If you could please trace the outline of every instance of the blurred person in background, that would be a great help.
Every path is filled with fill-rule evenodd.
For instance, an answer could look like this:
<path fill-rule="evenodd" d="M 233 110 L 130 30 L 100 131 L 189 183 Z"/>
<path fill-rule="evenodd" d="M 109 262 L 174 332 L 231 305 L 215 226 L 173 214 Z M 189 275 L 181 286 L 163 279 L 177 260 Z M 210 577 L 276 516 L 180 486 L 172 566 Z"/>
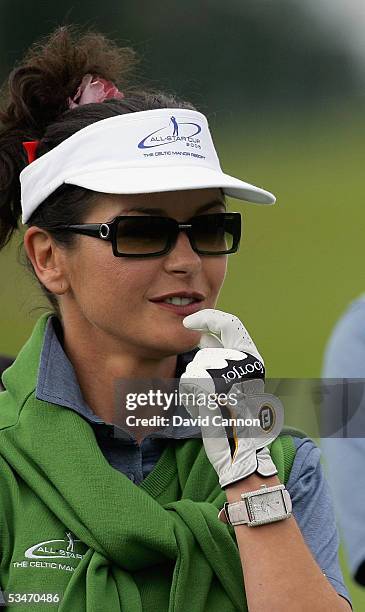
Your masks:
<path fill-rule="evenodd" d="M 263 398 L 264 361 L 240 320 L 214 308 L 226 275 L 227 255 L 239 249 L 240 214 L 227 212 L 224 194 L 262 204 L 275 203 L 271 193 L 222 173 L 205 117 L 190 104 L 163 93 L 134 90 L 126 80 L 135 56 L 97 33 L 73 34 L 71 28 L 62 28 L 34 47 L 10 75 L 0 134 L 0 248 L 10 240 L 22 214 L 26 258 L 54 310 L 41 316 L 13 365 L 3 373 L 4 392 L 0 393 L 0 584 L 5 593 L 42 593 L 51 610 L 56 602 L 60 611 L 97 610 L 139 612 L 143 610 L 212 611 L 346 611 L 351 607 L 338 562 L 338 538 L 330 494 L 320 464 L 320 452 L 310 439 L 275 430 L 275 408 L 264 442 L 247 435 L 229 440 L 225 429 L 218 439 L 209 438 L 202 427 L 202 439 L 191 439 L 197 428 L 146 428 L 134 436 L 122 428 L 115 410 L 115 383 L 120 379 L 178 378 L 182 387 L 209 388 L 241 372 L 236 387 L 254 401 Z M 24 610 L 39 609 L 23 599 Z"/>
<path fill-rule="evenodd" d="M 351 574 L 358 584 L 365 586 L 365 529 L 363 520 L 365 476 L 363 466 L 365 458 L 365 307 L 365 293 L 351 303 L 336 325 L 326 347 L 323 368 L 323 377 L 328 387 L 328 409 L 325 414 L 327 428 L 332 427 L 323 438 L 321 443 L 327 466 L 328 476 L 334 499 L 339 523 Z"/>

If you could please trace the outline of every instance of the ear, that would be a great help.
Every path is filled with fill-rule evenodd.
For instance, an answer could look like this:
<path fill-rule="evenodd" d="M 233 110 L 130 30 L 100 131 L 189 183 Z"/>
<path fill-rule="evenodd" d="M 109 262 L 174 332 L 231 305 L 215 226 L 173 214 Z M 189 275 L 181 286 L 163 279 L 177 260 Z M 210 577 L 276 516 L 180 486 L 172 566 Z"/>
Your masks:
<path fill-rule="evenodd" d="M 28 228 L 24 236 L 24 246 L 28 257 L 40 282 L 51 292 L 58 295 L 65 294 L 69 287 L 69 283 L 67 278 L 64 253 L 56 244 L 48 232 L 35 226 Z"/>

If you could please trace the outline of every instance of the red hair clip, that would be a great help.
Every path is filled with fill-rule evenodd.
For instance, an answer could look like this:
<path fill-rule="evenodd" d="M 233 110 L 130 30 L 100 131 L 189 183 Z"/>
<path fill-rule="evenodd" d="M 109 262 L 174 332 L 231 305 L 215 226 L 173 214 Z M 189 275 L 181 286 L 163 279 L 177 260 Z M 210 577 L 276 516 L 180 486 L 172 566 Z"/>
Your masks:
<path fill-rule="evenodd" d="M 36 156 L 36 152 L 40 141 L 36 140 L 34 141 L 27 141 L 22 143 L 23 146 L 27 154 L 28 158 L 28 164 L 32 163 L 35 160 Z"/>

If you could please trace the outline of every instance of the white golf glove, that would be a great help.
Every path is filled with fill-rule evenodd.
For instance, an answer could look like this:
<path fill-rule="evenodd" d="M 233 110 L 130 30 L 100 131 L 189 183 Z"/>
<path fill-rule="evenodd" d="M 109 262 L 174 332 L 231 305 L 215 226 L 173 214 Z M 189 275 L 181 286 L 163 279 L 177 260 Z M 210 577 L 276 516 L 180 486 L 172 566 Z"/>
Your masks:
<path fill-rule="evenodd" d="M 264 362 L 250 336 L 240 320 L 234 315 L 213 309 L 205 309 L 184 318 L 183 324 L 186 328 L 203 332 L 199 345 L 201 347 L 180 378 L 179 389 L 184 405 L 193 418 L 200 417 L 203 442 L 207 456 L 218 474 L 221 487 L 225 487 L 256 472 L 264 476 L 277 475 L 277 470 L 271 458 L 267 445 L 277 437 L 282 429 L 284 418 L 283 407 L 279 399 L 272 395 L 264 392 Z M 218 408 L 212 409 L 210 401 L 201 402 L 202 397 L 213 399 L 218 393 L 229 397 L 229 403 L 224 407 L 221 402 Z M 243 425 L 238 422 L 232 426 L 233 438 L 228 434 L 221 419 L 228 418 L 246 419 Z M 260 425 L 247 423 L 247 419 L 259 419 Z M 184 394 L 189 394 L 189 398 L 184 402 Z"/>

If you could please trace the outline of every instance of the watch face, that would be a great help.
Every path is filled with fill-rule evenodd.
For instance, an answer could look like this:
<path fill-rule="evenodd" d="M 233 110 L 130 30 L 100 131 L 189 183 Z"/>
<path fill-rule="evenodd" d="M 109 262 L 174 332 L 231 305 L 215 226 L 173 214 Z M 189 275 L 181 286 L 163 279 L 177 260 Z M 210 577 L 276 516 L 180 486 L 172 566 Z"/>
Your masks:
<path fill-rule="evenodd" d="M 253 496 L 250 499 L 250 504 L 252 511 L 254 521 L 270 521 L 281 518 L 286 514 L 282 495 L 280 490 Z"/>

